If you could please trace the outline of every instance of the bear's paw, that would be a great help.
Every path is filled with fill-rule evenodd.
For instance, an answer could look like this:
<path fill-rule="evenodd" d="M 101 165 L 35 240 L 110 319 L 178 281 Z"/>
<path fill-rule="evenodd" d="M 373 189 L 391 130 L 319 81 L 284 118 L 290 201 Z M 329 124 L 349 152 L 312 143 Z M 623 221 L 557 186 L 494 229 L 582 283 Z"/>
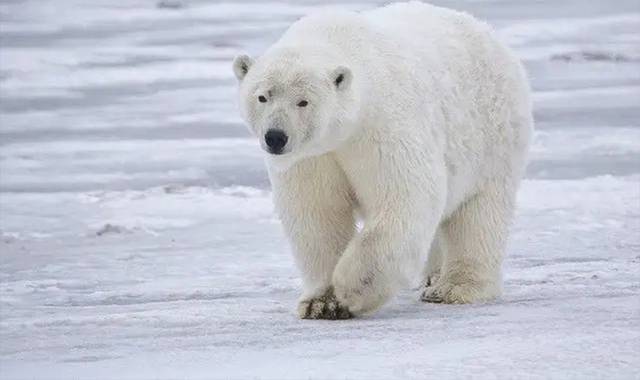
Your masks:
<path fill-rule="evenodd" d="M 312 299 L 301 301 L 298 306 L 298 314 L 301 319 L 324 319 L 328 320 L 349 319 L 353 317 L 348 308 L 339 303 L 334 293 L 333 287 L 329 287 L 323 295 Z"/>

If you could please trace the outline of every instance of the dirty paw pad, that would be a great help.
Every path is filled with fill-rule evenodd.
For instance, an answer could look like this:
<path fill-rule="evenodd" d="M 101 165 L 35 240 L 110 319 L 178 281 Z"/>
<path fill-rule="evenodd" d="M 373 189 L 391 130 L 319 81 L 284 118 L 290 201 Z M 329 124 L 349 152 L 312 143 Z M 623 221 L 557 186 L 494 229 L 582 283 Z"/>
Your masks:
<path fill-rule="evenodd" d="M 333 288 L 329 288 L 324 295 L 301 303 L 299 307 L 301 318 L 306 319 L 326 319 L 331 320 L 344 319 L 348 319 L 353 317 L 347 308 L 339 304 L 333 292 Z"/>

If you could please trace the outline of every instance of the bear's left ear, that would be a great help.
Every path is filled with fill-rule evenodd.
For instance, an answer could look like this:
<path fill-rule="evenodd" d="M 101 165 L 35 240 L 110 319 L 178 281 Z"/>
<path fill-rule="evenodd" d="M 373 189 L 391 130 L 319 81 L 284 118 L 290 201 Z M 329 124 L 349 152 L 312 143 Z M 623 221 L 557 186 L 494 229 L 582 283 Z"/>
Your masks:
<path fill-rule="evenodd" d="M 248 72 L 254 61 L 251 57 L 245 54 L 235 56 L 233 63 L 233 70 L 236 77 L 240 82 L 245 77 Z"/>
<path fill-rule="evenodd" d="M 340 66 L 333 70 L 332 75 L 332 79 L 333 83 L 338 90 L 344 90 L 350 87 L 352 77 L 352 73 L 350 69 L 344 66 Z"/>

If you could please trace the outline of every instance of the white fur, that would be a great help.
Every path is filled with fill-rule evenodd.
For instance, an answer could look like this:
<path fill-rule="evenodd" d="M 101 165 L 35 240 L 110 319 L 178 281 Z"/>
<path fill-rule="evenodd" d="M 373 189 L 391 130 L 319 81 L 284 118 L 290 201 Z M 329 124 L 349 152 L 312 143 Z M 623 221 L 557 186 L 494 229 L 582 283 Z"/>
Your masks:
<path fill-rule="evenodd" d="M 432 256 L 424 273 L 432 282 L 425 289 L 422 299 L 435 302 L 464 303 L 491 299 L 500 294 L 501 266 L 518 183 L 523 173 L 533 126 L 527 78 L 517 58 L 497 40 L 488 26 L 463 13 L 416 2 L 391 5 L 363 13 L 335 12 L 308 16 L 294 23 L 278 42 L 254 62 L 245 56 L 233 62 L 240 84 L 240 100 L 243 117 L 264 145 L 264 132 L 275 125 L 290 136 L 283 155 L 267 157 L 275 203 L 305 282 L 300 311 L 301 317 L 309 317 L 304 308 L 333 287 L 337 301 L 355 315 L 377 309 L 424 267 L 431 246 Z M 347 81 L 336 87 L 335 80 L 339 73 L 345 74 Z M 303 98 L 310 104 L 303 108 L 295 106 Z M 256 100 L 261 94 L 270 98 L 265 104 Z M 363 219 L 361 231 L 356 228 L 357 216 Z M 318 311 L 312 317 L 323 317 Z"/>

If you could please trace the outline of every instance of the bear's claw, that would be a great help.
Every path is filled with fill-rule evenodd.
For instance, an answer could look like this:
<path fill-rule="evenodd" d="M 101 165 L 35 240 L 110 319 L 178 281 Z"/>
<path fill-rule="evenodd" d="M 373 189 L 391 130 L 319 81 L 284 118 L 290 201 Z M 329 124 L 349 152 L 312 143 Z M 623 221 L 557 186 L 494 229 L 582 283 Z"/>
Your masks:
<path fill-rule="evenodd" d="M 484 283 L 475 281 L 469 281 L 462 283 L 454 283 L 441 281 L 434 285 L 425 287 L 421 297 L 422 302 L 436 303 L 457 304 L 465 304 L 491 300 L 495 298 L 499 295 L 499 286 L 489 283 Z"/>
<path fill-rule="evenodd" d="M 323 319 L 330 320 L 349 319 L 353 317 L 347 308 L 341 305 L 336 298 L 332 287 L 327 290 L 325 294 L 319 297 L 304 301 L 300 303 L 298 308 L 299 314 L 302 319 Z"/>

